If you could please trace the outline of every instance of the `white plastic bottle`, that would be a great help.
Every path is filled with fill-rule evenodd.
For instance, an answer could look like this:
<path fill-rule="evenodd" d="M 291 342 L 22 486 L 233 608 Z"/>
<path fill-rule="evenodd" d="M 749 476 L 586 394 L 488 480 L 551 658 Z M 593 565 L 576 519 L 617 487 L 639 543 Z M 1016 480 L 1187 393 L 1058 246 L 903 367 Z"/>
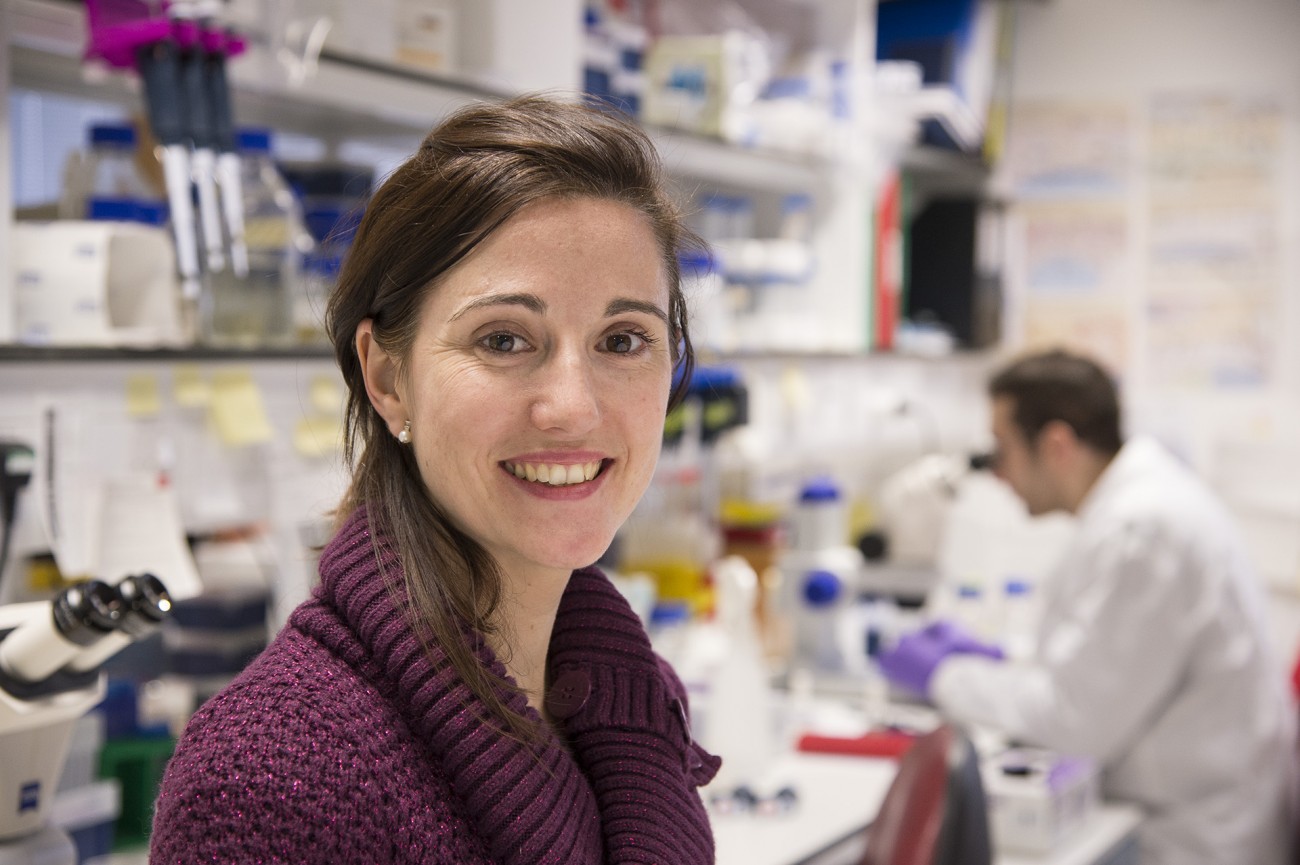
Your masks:
<path fill-rule="evenodd" d="M 1002 647 L 1009 660 L 1024 660 L 1034 653 L 1036 638 L 1035 632 L 1037 616 L 1032 584 L 1024 578 L 1010 577 L 1004 582 L 1002 604 Z"/>
<path fill-rule="evenodd" d="M 767 670 L 756 630 L 755 608 L 758 588 L 757 575 L 747 561 L 739 556 L 727 556 L 712 568 L 717 594 L 717 615 L 728 640 L 728 651 L 710 677 L 704 745 L 723 759 L 722 769 L 713 783 L 721 787 L 754 783 L 759 779 L 775 752 L 776 734 Z"/>
<path fill-rule="evenodd" d="M 972 582 L 966 582 L 957 586 L 952 611 L 952 618 L 971 635 L 984 639 L 996 636 L 994 632 L 996 628 L 992 618 L 990 604 L 981 584 Z"/>
<path fill-rule="evenodd" d="M 245 236 L 249 262 L 248 277 L 240 279 L 229 269 L 209 276 L 202 318 L 204 339 L 211 344 L 249 346 L 285 344 L 291 340 L 293 300 L 303 289 L 303 258 L 313 245 L 304 223 L 299 203 L 272 160 L 270 131 L 246 128 L 238 133 Z"/>
<path fill-rule="evenodd" d="M 806 551 L 823 550 L 847 545 L 848 527 L 848 518 L 846 506 L 838 486 L 829 478 L 819 478 L 807 482 L 802 489 L 791 519 L 791 549 Z"/>

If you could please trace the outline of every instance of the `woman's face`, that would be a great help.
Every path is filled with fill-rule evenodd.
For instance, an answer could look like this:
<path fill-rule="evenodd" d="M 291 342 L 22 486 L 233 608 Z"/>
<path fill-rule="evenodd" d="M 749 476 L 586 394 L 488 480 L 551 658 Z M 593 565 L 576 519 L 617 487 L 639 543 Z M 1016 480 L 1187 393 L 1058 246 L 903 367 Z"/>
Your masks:
<path fill-rule="evenodd" d="M 490 553 L 509 577 L 525 577 L 589 565 L 600 557 L 648 485 L 658 457 L 672 371 L 668 284 L 658 244 L 645 216 L 629 206 L 600 198 L 540 201 L 521 210 L 440 280 L 423 305 L 418 334 L 396 389 L 411 425 L 412 444 L 424 482 L 449 518 Z"/>

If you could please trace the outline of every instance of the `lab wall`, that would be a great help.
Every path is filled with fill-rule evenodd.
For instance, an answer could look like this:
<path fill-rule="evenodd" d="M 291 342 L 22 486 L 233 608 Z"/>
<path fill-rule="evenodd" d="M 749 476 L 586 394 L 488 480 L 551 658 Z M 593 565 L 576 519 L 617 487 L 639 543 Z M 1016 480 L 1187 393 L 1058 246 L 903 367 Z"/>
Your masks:
<path fill-rule="evenodd" d="M 1300 560 L 1300 166 L 1300 8 L 1290 0 L 1055 0 L 1020 5 L 1012 83 L 1013 103 L 1007 149 L 993 186 L 1011 201 L 1006 319 L 1012 346 L 1058 341 L 1077 343 L 1113 363 L 1122 376 L 1130 432 L 1153 433 L 1199 470 L 1229 501 L 1273 590 L 1271 612 L 1277 645 L 1288 662 L 1296 656 L 1300 619 L 1296 597 Z"/>
<path fill-rule="evenodd" d="M 1057 0 L 1021 7 L 1013 74 L 1014 102 L 1007 151 L 996 185 L 1011 197 L 1020 232 L 1011 234 L 1009 302 L 1012 340 L 1033 340 L 1029 312 L 1061 298 L 1065 284 L 1030 271 L 1025 223 L 1045 204 L 1074 209 L 1077 233 L 1069 239 L 1111 260 L 1094 263 L 1113 270 L 1110 275 L 1075 281 L 1075 312 L 1101 309 L 1100 295 L 1114 294 L 1115 330 L 1092 342 L 1099 352 L 1116 351 L 1134 427 L 1159 434 L 1195 463 L 1211 469 L 1217 443 L 1227 438 L 1293 440 L 1300 417 L 1300 354 L 1293 339 L 1300 330 L 1300 125 L 1300 11 L 1289 0 L 1243 0 L 1234 3 L 1178 0 Z M 1173 228 L 1159 209 L 1167 162 L 1180 157 L 1213 176 L 1218 188 L 1192 190 L 1189 201 L 1214 216 L 1212 196 L 1230 199 L 1245 186 L 1270 224 L 1252 226 L 1266 236 L 1255 250 L 1234 247 L 1234 210 L 1220 210 L 1226 220 L 1200 235 L 1188 229 L 1179 238 L 1185 256 L 1217 254 L 1244 267 L 1216 271 L 1223 292 L 1266 294 L 1247 310 L 1254 315 L 1250 332 L 1226 333 L 1207 320 L 1187 324 L 1184 376 L 1169 373 L 1168 330 L 1159 313 L 1167 306 L 1193 308 L 1205 287 L 1190 283 L 1183 292 L 1163 286 L 1162 238 Z M 1041 150 L 1072 147 L 1111 155 L 1110 188 L 1080 180 L 1073 191 L 1047 191 L 1026 181 L 1033 167 L 1049 160 Z M 1221 123 L 1217 139 L 1196 144 L 1204 151 L 1220 149 L 1200 160 L 1172 151 L 1156 138 L 1178 128 L 1167 124 L 1171 105 Z M 1229 341 L 1259 356 L 1254 377 L 1213 376 L 1212 350 Z M 1044 104 L 1082 124 L 1073 137 L 1045 132 L 1041 117 Z M 1098 239 L 1097 219 L 1085 222 L 1086 205 L 1118 210 L 1112 245 Z M 1268 136 L 1252 137 L 1244 106 L 1254 106 Z M 1230 314 L 1246 307 L 1243 298 L 1220 297 L 1219 311 Z M 1058 152 L 1058 165 L 1086 166 L 1089 156 Z M 1254 183 L 1251 166 L 1272 172 L 1267 190 Z M 1210 157 L 1225 160 L 1238 151 L 1237 177 Z M 1216 229 L 1222 246 L 1207 249 Z M 1267 152 L 1240 153 L 1251 144 Z M 1186 277 L 1207 277 L 1188 268 Z"/>

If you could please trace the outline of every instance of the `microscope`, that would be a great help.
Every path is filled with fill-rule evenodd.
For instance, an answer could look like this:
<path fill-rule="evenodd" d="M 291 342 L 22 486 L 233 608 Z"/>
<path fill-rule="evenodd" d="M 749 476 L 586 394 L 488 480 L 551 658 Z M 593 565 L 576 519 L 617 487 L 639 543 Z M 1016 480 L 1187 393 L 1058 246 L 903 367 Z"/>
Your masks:
<path fill-rule="evenodd" d="M 77 863 L 71 839 L 47 821 L 77 719 L 101 702 L 105 692 L 105 678 L 99 666 L 123 647 L 158 628 L 172 607 L 165 585 L 153 574 L 130 575 L 114 586 L 96 579 L 67 587 L 50 601 L 5 605 L 0 612 L 0 862 Z"/>
<path fill-rule="evenodd" d="M 100 666 L 116 652 L 161 626 L 173 605 L 164 583 L 151 573 L 128 575 L 115 585 L 95 579 L 67 586 L 50 600 L 0 605 L 0 864 L 39 863 L 43 865 L 77 865 L 76 850 L 69 836 L 49 822 L 49 813 L 69 749 L 76 721 L 102 701 L 107 687 Z M 17 493 L 30 478 L 32 450 L 11 442 L 0 442 L 1 498 L 4 537 L 0 552 L 0 572 L 2 576 L 15 517 Z"/>

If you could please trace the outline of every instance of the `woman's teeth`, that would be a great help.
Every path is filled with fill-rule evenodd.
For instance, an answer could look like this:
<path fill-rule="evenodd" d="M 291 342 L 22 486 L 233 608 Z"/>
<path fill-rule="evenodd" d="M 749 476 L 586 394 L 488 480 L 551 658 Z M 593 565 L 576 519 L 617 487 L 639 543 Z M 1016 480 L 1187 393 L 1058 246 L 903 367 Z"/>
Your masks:
<path fill-rule="evenodd" d="M 600 471 L 601 460 L 587 463 L 567 465 L 538 463 L 505 463 L 505 467 L 520 479 L 557 486 L 577 484 L 592 480 Z"/>

